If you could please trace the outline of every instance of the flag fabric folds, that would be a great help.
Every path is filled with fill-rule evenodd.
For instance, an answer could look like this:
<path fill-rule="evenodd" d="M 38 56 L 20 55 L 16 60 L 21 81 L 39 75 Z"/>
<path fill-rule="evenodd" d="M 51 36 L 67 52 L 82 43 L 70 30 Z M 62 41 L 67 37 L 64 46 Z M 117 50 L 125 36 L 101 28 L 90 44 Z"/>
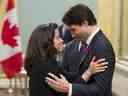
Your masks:
<path fill-rule="evenodd" d="M 21 47 L 20 36 L 21 36 L 20 29 L 18 23 L 16 12 L 16 7 L 15 0 L 6 0 L 6 4 L 4 5 L 7 7 L 4 7 L 5 9 L 4 15 L 5 14 L 1 20 L 3 22 L 0 25 L 1 25 L 0 34 L 0 63 L 4 72 L 8 78 L 12 78 L 13 77 L 18 73 L 21 71 L 22 63 L 23 63 Z"/>

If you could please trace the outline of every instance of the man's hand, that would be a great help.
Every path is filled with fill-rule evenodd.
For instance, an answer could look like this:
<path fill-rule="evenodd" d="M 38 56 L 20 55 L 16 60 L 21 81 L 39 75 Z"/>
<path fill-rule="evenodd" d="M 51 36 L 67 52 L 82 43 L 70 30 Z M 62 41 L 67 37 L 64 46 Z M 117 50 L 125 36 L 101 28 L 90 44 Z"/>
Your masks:
<path fill-rule="evenodd" d="M 61 78 L 57 77 L 57 76 L 51 73 L 48 73 L 49 76 L 51 76 L 52 78 L 49 77 L 46 77 L 46 81 L 50 87 L 59 92 L 62 92 L 62 93 L 68 93 L 69 90 L 69 83 L 66 79 L 61 73 L 60 76 Z M 52 78 L 53 78 L 53 79 Z"/>

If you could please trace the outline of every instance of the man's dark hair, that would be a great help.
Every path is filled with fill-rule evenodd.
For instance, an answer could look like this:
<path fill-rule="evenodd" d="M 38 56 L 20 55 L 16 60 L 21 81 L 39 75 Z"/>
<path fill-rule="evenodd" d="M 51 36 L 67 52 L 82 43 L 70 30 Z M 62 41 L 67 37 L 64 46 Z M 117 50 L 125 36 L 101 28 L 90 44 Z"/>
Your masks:
<path fill-rule="evenodd" d="M 69 26 L 72 25 L 80 25 L 84 23 L 84 21 L 87 21 L 88 23 L 88 25 L 96 25 L 97 23 L 96 19 L 93 13 L 88 7 L 89 6 L 87 6 L 83 4 L 79 4 L 77 5 L 76 5 L 72 7 L 67 11 L 62 20 L 63 22 L 64 23 Z"/>

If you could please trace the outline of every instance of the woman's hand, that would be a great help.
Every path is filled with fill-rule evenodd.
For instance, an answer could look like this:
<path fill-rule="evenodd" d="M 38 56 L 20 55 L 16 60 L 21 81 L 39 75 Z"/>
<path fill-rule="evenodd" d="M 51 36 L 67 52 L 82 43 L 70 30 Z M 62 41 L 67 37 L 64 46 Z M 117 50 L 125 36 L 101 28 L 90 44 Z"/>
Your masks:
<path fill-rule="evenodd" d="M 48 74 L 50 77 L 46 77 L 45 79 L 46 79 L 46 82 L 49 86 L 58 92 L 67 93 L 69 92 L 70 83 L 66 79 L 62 74 L 60 74 L 60 78 L 57 76 L 51 73 L 48 73 Z M 50 78 L 51 77 L 51 78 Z"/>
<path fill-rule="evenodd" d="M 95 57 L 94 56 L 89 66 L 88 70 L 92 75 L 96 73 L 105 71 L 105 70 L 108 66 L 107 67 L 108 62 L 105 62 L 105 58 L 102 58 L 95 61 Z"/>
<path fill-rule="evenodd" d="M 82 78 L 87 81 L 89 80 L 91 76 L 97 73 L 102 72 L 106 70 L 106 68 L 108 68 L 107 64 L 109 63 L 107 62 L 105 62 L 105 58 L 100 58 L 102 59 L 94 60 L 97 58 L 93 57 L 93 59 L 92 59 L 88 69 L 82 74 Z"/>

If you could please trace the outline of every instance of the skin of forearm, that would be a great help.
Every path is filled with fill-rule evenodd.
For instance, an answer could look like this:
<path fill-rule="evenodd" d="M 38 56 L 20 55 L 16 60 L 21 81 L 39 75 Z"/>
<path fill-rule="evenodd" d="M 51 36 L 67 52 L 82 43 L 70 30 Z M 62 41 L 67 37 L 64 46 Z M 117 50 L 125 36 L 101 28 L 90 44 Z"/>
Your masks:
<path fill-rule="evenodd" d="M 82 74 L 82 78 L 86 81 L 89 81 L 91 77 L 92 73 L 91 75 L 91 71 L 90 73 L 89 70 L 87 70 Z"/>

